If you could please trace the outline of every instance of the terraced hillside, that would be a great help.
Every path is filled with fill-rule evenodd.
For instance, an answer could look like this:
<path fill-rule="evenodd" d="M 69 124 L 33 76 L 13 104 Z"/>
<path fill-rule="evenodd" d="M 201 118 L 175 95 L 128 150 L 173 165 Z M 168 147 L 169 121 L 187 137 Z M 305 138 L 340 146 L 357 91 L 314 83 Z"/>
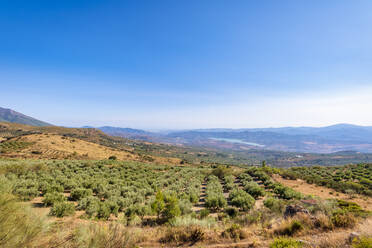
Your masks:
<path fill-rule="evenodd" d="M 144 161 L 163 163 L 179 164 L 182 160 L 177 158 L 149 155 L 136 148 L 136 143 L 126 139 L 113 137 L 107 135 L 98 130 L 89 128 L 68 128 L 52 126 L 44 127 L 37 127 L 19 124 L 7 123 L 0 123 L 0 156 L 10 158 L 58 159 L 98 159 L 107 159 L 110 157 L 121 160 Z"/>

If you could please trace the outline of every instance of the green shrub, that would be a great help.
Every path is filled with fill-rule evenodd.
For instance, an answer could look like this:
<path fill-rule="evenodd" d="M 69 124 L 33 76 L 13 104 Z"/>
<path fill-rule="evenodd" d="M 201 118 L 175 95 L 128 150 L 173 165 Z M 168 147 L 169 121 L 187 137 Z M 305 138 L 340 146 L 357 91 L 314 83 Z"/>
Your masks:
<path fill-rule="evenodd" d="M 39 192 L 37 188 L 35 187 L 27 188 L 21 187 L 23 188 L 17 188 L 14 190 L 14 194 L 18 196 L 21 200 L 26 201 L 32 200 L 34 198 L 38 196 L 39 196 Z"/>
<path fill-rule="evenodd" d="M 181 213 L 180 207 L 179 206 L 179 202 L 176 196 L 174 195 L 169 195 L 165 197 L 165 205 L 163 213 L 162 211 L 162 216 L 167 220 L 169 220 L 180 215 Z"/>
<path fill-rule="evenodd" d="M 344 210 L 337 210 L 332 214 L 331 221 L 334 225 L 336 227 L 344 227 L 342 228 L 354 227 L 356 223 L 356 220 L 352 213 L 349 212 Z"/>
<path fill-rule="evenodd" d="M 43 202 L 44 206 L 51 206 L 55 204 L 57 202 L 63 202 L 67 199 L 66 198 L 63 194 L 55 192 L 51 193 L 47 193 L 44 195 Z"/>
<path fill-rule="evenodd" d="M 62 185 L 58 184 L 49 184 L 45 185 L 41 190 L 43 194 L 55 192 L 62 192 L 64 191 L 64 187 Z"/>
<path fill-rule="evenodd" d="M 212 210 L 215 211 L 225 207 L 227 204 L 226 200 L 222 194 L 208 194 L 207 199 L 206 197 L 205 205 L 207 208 Z"/>
<path fill-rule="evenodd" d="M 105 202 L 100 202 L 98 206 L 97 213 L 96 217 L 99 219 L 105 220 L 109 219 L 111 212 L 109 205 Z"/>
<path fill-rule="evenodd" d="M 281 237 L 283 238 L 278 238 L 273 241 L 270 245 L 270 248 L 299 248 L 303 247 L 301 243 L 300 242 L 293 239 L 287 238 Z"/>
<path fill-rule="evenodd" d="M 240 189 L 235 189 L 230 192 L 229 196 L 231 204 L 231 205 L 239 208 L 245 211 L 247 211 L 253 207 L 255 203 L 255 201 L 253 197 L 244 191 Z"/>
<path fill-rule="evenodd" d="M 91 196 L 93 193 L 91 189 L 78 188 L 73 190 L 72 189 L 70 196 L 71 200 L 77 201 L 85 197 Z"/>
<path fill-rule="evenodd" d="M 227 207 L 229 208 L 225 208 L 224 212 L 229 216 L 232 218 L 234 218 L 238 216 L 239 212 L 239 210 L 237 208 L 233 207 Z"/>
<path fill-rule="evenodd" d="M 55 202 L 53 206 L 50 211 L 50 215 L 58 217 L 61 217 L 73 215 L 75 212 L 75 208 L 73 203 L 63 202 Z"/>
<path fill-rule="evenodd" d="M 372 237 L 364 236 L 363 236 L 358 239 L 357 238 L 352 241 L 352 247 L 355 248 L 372 248 Z"/>
<path fill-rule="evenodd" d="M 179 201 L 179 207 L 181 211 L 181 213 L 182 215 L 189 214 L 192 212 L 192 203 L 188 200 L 187 200 L 184 199 Z"/>
<path fill-rule="evenodd" d="M 233 172 L 232 171 L 231 169 L 224 166 L 219 166 L 213 170 L 212 173 L 212 174 L 220 179 L 224 179 L 226 175 L 227 176 L 229 175 Z"/>
<path fill-rule="evenodd" d="M 281 213 L 283 210 L 286 204 L 284 200 L 278 199 L 273 197 L 269 197 L 265 199 L 263 203 L 264 203 L 264 206 L 268 208 L 272 211 L 277 213 Z"/>
<path fill-rule="evenodd" d="M 292 220 L 291 222 L 283 224 L 285 225 L 283 226 L 282 226 L 275 230 L 274 233 L 277 235 L 292 236 L 299 232 L 300 231 L 304 229 L 304 226 L 300 221 L 296 220 Z"/>
<path fill-rule="evenodd" d="M 274 189 L 274 193 L 276 193 L 280 198 L 288 200 L 295 199 L 301 199 L 302 197 L 301 193 L 297 192 L 291 188 L 284 186 L 280 185 L 276 185 Z"/>
<path fill-rule="evenodd" d="M 265 195 L 265 190 L 261 187 L 255 182 L 247 182 L 249 183 L 245 184 L 244 189 L 245 191 L 256 199 L 260 197 Z"/>
<path fill-rule="evenodd" d="M 232 224 L 231 226 L 222 232 L 222 236 L 225 238 L 233 239 L 235 241 L 240 241 L 238 240 L 242 239 L 246 238 L 246 234 L 244 232 L 241 228 L 240 225 L 236 224 Z"/>
<path fill-rule="evenodd" d="M 199 215 L 201 219 L 203 219 L 209 216 L 210 213 L 208 209 L 204 209 L 200 210 L 200 211 Z"/>

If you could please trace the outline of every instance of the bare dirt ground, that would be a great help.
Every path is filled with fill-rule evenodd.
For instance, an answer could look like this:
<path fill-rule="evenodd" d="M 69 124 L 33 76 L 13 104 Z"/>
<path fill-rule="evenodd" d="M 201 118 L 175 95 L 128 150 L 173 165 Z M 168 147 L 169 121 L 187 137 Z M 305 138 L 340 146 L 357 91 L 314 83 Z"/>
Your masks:
<path fill-rule="evenodd" d="M 280 175 L 273 175 L 273 179 L 278 182 L 290 187 L 297 191 L 307 195 L 312 195 L 317 196 L 323 199 L 340 199 L 354 202 L 360 205 L 364 209 L 372 211 L 372 198 L 365 196 L 360 195 L 356 195 L 352 199 L 348 194 L 341 193 L 329 188 L 321 186 L 318 186 L 314 184 L 309 184 L 304 181 L 300 179 L 294 180 L 283 179 Z"/>

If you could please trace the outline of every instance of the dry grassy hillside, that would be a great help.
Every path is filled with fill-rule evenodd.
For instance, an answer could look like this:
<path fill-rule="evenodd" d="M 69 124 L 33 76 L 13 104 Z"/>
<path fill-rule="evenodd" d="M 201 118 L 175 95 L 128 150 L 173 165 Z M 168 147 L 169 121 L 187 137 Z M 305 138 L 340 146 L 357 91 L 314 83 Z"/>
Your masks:
<path fill-rule="evenodd" d="M 99 130 L 92 128 L 69 128 L 52 126 L 44 127 L 37 127 L 20 124 L 10 123 L 0 123 L 0 156 L 4 157 L 19 158 L 54 159 L 91 159 L 96 160 L 107 159 L 111 156 L 115 156 L 119 160 L 124 160 L 143 161 L 170 164 L 179 164 L 181 160 L 176 158 L 146 155 L 135 150 L 133 141 L 117 137 L 112 137 L 105 134 Z"/>
<path fill-rule="evenodd" d="M 67 137 L 55 134 L 30 134 L 11 139 L 9 142 L 21 143 L 28 144 L 23 149 L 11 151 L 5 155 L 11 157 L 33 158 L 52 159 L 80 158 L 91 159 L 106 159 L 113 155 L 120 160 L 134 160 L 139 159 L 138 155 L 132 154 L 128 152 L 115 149 L 79 139 Z"/>

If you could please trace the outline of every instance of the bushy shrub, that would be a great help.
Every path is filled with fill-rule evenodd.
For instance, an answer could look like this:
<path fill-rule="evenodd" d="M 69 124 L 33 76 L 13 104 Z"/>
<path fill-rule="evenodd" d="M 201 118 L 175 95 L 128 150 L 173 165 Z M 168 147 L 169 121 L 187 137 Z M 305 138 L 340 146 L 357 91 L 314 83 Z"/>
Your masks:
<path fill-rule="evenodd" d="M 89 208 L 90 206 L 94 205 L 96 208 L 97 210 L 100 200 L 93 196 L 88 196 L 83 198 L 78 201 L 78 204 L 76 208 L 78 210 L 85 210 Z"/>
<path fill-rule="evenodd" d="M 354 227 L 356 223 L 356 219 L 353 215 L 353 214 L 347 211 L 343 210 L 336 210 L 332 215 L 331 220 L 335 227 L 344 227 L 342 228 Z"/>
<path fill-rule="evenodd" d="M 372 248 L 372 238 L 371 236 L 367 237 L 369 236 L 363 236 L 359 238 L 355 238 L 352 242 L 352 247 L 355 248 Z"/>
<path fill-rule="evenodd" d="M 301 199 L 302 197 L 301 193 L 297 192 L 291 188 L 285 186 L 279 185 L 278 185 L 273 189 L 274 193 L 278 195 L 280 198 L 288 200 L 293 199 Z"/>
<path fill-rule="evenodd" d="M 267 197 L 263 202 L 264 206 L 268 208 L 272 211 L 277 213 L 281 213 L 283 210 L 286 204 L 284 200 L 279 199 L 272 197 Z"/>
<path fill-rule="evenodd" d="M 247 237 L 246 233 L 244 232 L 240 226 L 241 225 L 236 224 L 232 224 L 231 226 L 222 232 L 222 237 L 232 239 L 235 241 L 240 241 L 238 240 L 243 239 Z"/>
<path fill-rule="evenodd" d="M 14 194 L 18 196 L 21 200 L 26 201 L 32 200 L 34 198 L 38 196 L 39 196 L 39 192 L 37 188 L 35 187 L 31 187 L 33 188 L 18 188 L 14 190 Z"/>
<path fill-rule="evenodd" d="M 236 208 L 232 207 L 229 207 L 225 209 L 225 213 L 232 218 L 234 218 L 238 216 L 239 212 L 240 211 Z"/>
<path fill-rule="evenodd" d="M 165 197 L 165 207 L 162 213 L 163 217 L 167 220 L 169 220 L 180 215 L 181 214 L 181 210 L 180 210 L 178 198 L 174 195 L 169 195 Z"/>
<path fill-rule="evenodd" d="M 207 217 L 208 217 L 208 216 L 210 213 L 208 209 L 204 209 L 200 210 L 200 211 L 199 215 L 201 219 L 203 219 Z"/>
<path fill-rule="evenodd" d="M 246 184 L 245 183 L 244 189 L 245 191 L 256 199 L 260 197 L 265 195 L 265 190 L 256 183 L 254 182 L 250 182 Z"/>
<path fill-rule="evenodd" d="M 41 190 L 43 194 L 55 192 L 59 192 L 59 193 L 64 191 L 64 187 L 62 185 L 58 184 L 48 184 L 44 186 Z"/>
<path fill-rule="evenodd" d="M 58 217 L 61 217 L 73 215 L 75 212 L 75 208 L 73 203 L 63 202 L 55 202 L 53 206 L 50 211 L 50 215 Z"/>
<path fill-rule="evenodd" d="M 190 201 L 184 199 L 179 201 L 179 207 L 181 211 L 182 216 L 183 215 L 190 214 L 192 211 L 192 205 Z"/>
<path fill-rule="evenodd" d="M 281 237 L 283 238 L 278 238 L 273 241 L 270 245 L 270 248 L 299 248 L 303 247 L 301 243 L 302 242 L 297 241 L 293 239 L 287 238 Z"/>
<path fill-rule="evenodd" d="M 283 223 L 282 226 L 279 227 L 273 232 L 277 235 L 292 236 L 296 234 L 300 231 L 304 229 L 304 225 L 298 220 L 291 220 L 293 221 Z"/>
<path fill-rule="evenodd" d="M 97 213 L 96 217 L 99 219 L 105 220 L 109 219 L 111 212 L 109 205 L 105 202 L 100 202 L 98 206 Z"/>
<path fill-rule="evenodd" d="M 245 211 L 247 211 L 253 207 L 255 203 L 255 201 L 253 197 L 251 195 L 244 191 L 240 189 L 235 189 L 230 192 L 229 196 L 231 204 L 231 205 L 239 208 Z"/>
<path fill-rule="evenodd" d="M 205 205 L 207 208 L 212 210 L 215 211 L 225 207 L 227 204 L 226 200 L 222 194 L 216 194 L 210 193 L 212 194 L 208 194 L 207 199 L 206 197 Z"/>
<path fill-rule="evenodd" d="M 212 171 L 212 175 L 213 175 L 219 178 L 220 179 L 224 179 L 224 177 L 229 175 L 233 172 L 232 171 L 231 169 L 224 166 L 219 166 Z"/>
<path fill-rule="evenodd" d="M 91 196 L 93 193 L 91 189 L 78 188 L 73 190 L 72 189 L 70 196 L 71 200 L 77 201 L 85 197 Z"/>
<path fill-rule="evenodd" d="M 62 194 L 57 192 L 53 192 L 51 193 L 47 193 L 44 195 L 43 202 L 44 206 L 51 206 L 55 204 L 57 202 L 62 202 L 66 200 L 66 197 Z"/>

